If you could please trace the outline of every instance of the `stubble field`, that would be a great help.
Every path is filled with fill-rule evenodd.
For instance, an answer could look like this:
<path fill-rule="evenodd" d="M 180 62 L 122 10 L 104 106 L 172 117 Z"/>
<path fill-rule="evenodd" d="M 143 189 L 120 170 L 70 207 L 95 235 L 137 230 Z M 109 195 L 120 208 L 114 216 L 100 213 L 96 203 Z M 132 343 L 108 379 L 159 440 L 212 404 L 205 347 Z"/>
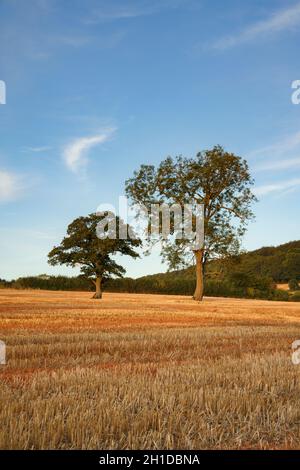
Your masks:
<path fill-rule="evenodd" d="M 300 337 L 300 303 L 292 303 L 208 298 L 197 304 L 188 297 L 105 293 L 102 301 L 90 300 L 90 293 L 3 290 L 0 293 L 0 338 L 7 344 L 7 365 L 0 365 L 0 449 L 254 449 L 283 449 L 300 448 L 300 366 L 293 365 L 291 359 L 291 343 Z"/>

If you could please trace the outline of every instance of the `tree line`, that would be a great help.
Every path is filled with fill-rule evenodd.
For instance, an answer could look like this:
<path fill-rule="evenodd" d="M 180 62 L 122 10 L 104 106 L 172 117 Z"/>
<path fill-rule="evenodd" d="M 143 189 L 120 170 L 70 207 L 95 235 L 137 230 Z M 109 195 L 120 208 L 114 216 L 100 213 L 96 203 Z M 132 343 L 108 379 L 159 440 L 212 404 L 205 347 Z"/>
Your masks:
<path fill-rule="evenodd" d="M 212 260 L 207 262 L 204 289 L 205 296 L 213 296 L 266 299 L 271 300 L 285 300 L 300 301 L 299 281 L 300 277 L 300 241 L 293 241 L 277 247 L 267 247 L 218 260 Z M 111 292 L 192 295 L 195 289 L 196 281 L 195 268 L 192 266 L 184 269 L 146 276 L 135 279 L 124 277 L 103 276 L 102 283 L 105 290 Z M 94 287 L 89 278 L 83 275 L 73 277 L 61 276 L 49 276 L 43 273 L 42 275 L 25 277 L 10 282 L 0 279 L 0 287 L 9 287 L 25 289 L 67 290 L 76 291 L 92 291 Z M 276 283 L 288 283 L 289 291 L 276 289 Z"/>

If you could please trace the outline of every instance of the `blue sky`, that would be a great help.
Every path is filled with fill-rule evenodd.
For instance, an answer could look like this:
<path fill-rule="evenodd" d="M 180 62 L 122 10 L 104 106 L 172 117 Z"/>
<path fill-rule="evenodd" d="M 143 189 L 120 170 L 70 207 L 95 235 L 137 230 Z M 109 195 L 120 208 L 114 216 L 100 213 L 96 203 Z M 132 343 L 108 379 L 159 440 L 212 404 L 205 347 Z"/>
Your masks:
<path fill-rule="evenodd" d="M 292 82 L 300 78 L 300 2 L 285 0 L 225 0 L 204 0 L 105 0 L 0 0 L 0 80 L 5 81 L 7 89 L 6 104 L 0 107 L 0 277 L 9 278 L 38 273 L 72 273 L 65 267 L 50 268 L 47 264 L 47 252 L 63 238 L 67 224 L 77 216 L 94 212 L 99 204 L 104 202 L 115 203 L 124 190 L 124 182 L 141 163 L 157 163 L 168 155 L 194 156 L 197 151 L 218 144 L 248 159 L 256 181 L 255 189 L 260 201 L 255 207 L 256 221 L 250 225 L 243 244 L 246 249 L 278 244 L 299 238 L 300 148 L 300 107 L 291 102 Z M 139 261 L 124 260 L 128 275 L 137 276 L 164 270 L 155 251 L 151 256 Z"/>

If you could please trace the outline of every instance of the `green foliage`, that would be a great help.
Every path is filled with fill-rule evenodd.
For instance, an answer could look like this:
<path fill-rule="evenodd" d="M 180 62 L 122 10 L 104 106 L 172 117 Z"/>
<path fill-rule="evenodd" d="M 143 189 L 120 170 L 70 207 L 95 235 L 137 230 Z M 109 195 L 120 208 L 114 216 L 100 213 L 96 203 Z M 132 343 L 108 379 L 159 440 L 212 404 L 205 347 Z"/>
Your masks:
<path fill-rule="evenodd" d="M 296 248 L 296 247 L 292 249 L 289 249 L 287 253 L 283 262 L 283 268 L 289 273 L 290 277 L 290 279 L 296 279 L 299 277 L 300 261 L 300 247 Z"/>
<path fill-rule="evenodd" d="M 298 279 L 291 279 L 288 284 L 289 286 L 289 290 L 292 291 L 298 291 L 299 289 L 299 284 L 297 280 Z"/>
<path fill-rule="evenodd" d="M 211 257 L 218 255 L 224 256 L 238 251 L 240 238 L 245 231 L 247 222 L 252 216 L 251 205 L 255 198 L 250 189 L 253 182 L 246 161 L 231 153 L 225 152 L 221 146 L 216 146 L 212 149 L 198 153 L 195 158 L 185 158 L 181 156 L 174 158 L 168 157 L 156 168 L 152 165 L 142 165 L 139 170 L 134 172 L 133 177 L 126 181 L 126 193 L 133 203 L 142 204 L 148 208 L 154 203 L 178 204 L 182 207 L 193 202 L 204 206 L 204 224 L 205 238 L 203 264 Z M 181 239 L 174 242 L 172 238 L 164 241 L 162 254 L 172 270 L 182 266 L 186 260 L 190 263 L 190 241 Z"/>
<path fill-rule="evenodd" d="M 99 277 L 123 276 L 125 272 L 124 268 L 118 264 L 112 259 L 112 255 L 119 254 L 128 255 L 134 258 L 139 256 L 135 249 L 141 245 L 140 239 L 120 239 L 118 235 L 122 221 L 111 213 L 103 213 L 101 214 L 91 214 L 86 217 L 80 217 L 76 219 L 68 226 L 67 235 L 62 241 L 60 245 L 52 249 L 48 256 L 50 265 L 65 264 L 71 267 L 75 267 L 80 266 L 81 273 L 86 277 L 91 279 Z M 106 235 L 115 226 L 117 238 L 109 238 L 99 239 L 96 231 L 98 223 L 104 220 L 108 220 L 105 229 Z M 130 229 L 127 224 L 126 229 Z"/>
<path fill-rule="evenodd" d="M 227 277 L 230 283 L 239 288 L 239 287 L 244 288 L 248 287 L 252 285 L 252 282 L 251 275 L 242 271 L 230 271 Z"/>
<path fill-rule="evenodd" d="M 109 280 L 106 287 L 108 291 L 113 292 L 143 293 L 163 294 L 178 295 L 192 295 L 195 288 L 195 280 L 185 279 L 173 279 L 161 277 L 157 274 L 152 276 L 146 276 L 136 279 L 126 278 Z"/>
<path fill-rule="evenodd" d="M 300 302 L 300 291 L 297 291 L 293 293 L 294 294 L 290 296 L 290 300 L 296 302 Z"/>
<path fill-rule="evenodd" d="M 132 279 L 126 278 L 107 281 L 107 290 L 112 292 L 146 293 L 159 294 L 182 295 L 192 295 L 195 287 L 195 278 L 178 276 L 174 273 L 170 273 L 147 276 L 137 279 Z M 261 280 L 257 279 L 257 287 L 238 286 L 227 280 L 206 280 L 205 285 L 204 292 L 205 296 L 220 297 L 245 298 L 273 300 L 289 300 L 289 296 L 287 292 L 278 290 L 272 287 L 272 282 L 267 284 L 265 280 L 261 285 Z"/>
<path fill-rule="evenodd" d="M 36 289 L 55 290 L 78 291 L 88 291 L 92 290 L 92 284 L 88 279 L 83 276 L 72 277 L 60 276 L 31 276 L 27 277 L 22 277 L 18 279 L 13 283 L 12 287 L 22 289 Z"/>
<path fill-rule="evenodd" d="M 269 300 L 286 301 L 290 300 L 289 293 L 286 291 L 278 289 L 275 289 L 273 292 L 272 298 Z"/>
<path fill-rule="evenodd" d="M 0 277 L 0 289 L 8 288 L 12 287 L 15 281 L 8 281 L 4 279 L 1 279 Z"/>
<path fill-rule="evenodd" d="M 213 261 L 206 266 L 207 273 L 208 277 L 213 276 L 216 272 L 220 275 L 230 276 L 230 272 L 238 272 L 241 277 L 241 282 L 243 277 L 260 276 L 270 278 L 276 283 L 288 282 L 291 278 L 300 279 L 300 261 L 297 255 L 300 249 L 300 241 L 294 241 L 275 247 L 266 247 L 253 251 L 247 253 L 243 253 L 238 256 L 229 258 L 219 261 Z"/>

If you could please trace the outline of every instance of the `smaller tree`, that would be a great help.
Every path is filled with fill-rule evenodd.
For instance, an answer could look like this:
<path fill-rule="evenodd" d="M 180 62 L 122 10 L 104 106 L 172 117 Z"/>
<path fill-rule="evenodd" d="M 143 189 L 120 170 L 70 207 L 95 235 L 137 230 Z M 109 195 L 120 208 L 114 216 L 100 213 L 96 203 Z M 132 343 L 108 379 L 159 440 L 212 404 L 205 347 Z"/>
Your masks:
<path fill-rule="evenodd" d="M 295 279 L 291 279 L 289 282 L 289 290 L 292 291 L 298 291 L 299 289 L 299 284 L 297 280 Z"/>
<path fill-rule="evenodd" d="M 80 217 L 76 219 L 68 226 L 67 233 L 59 246 L 53 248 L 48 255 L 48 262 L 52 265 L 64 264 L 71 267 L 75 267 L 80 266 L 80 270 L 82 275 L 90 279 L 95 284 L 95 293 L 93 298 L 98 299 L 102 299 L 102 283 L 104 278 L 121 277 L 125 274 L 126 270 L 111 257 L 117 254 L 127 255 L 136 258 L 140 255 L 134 250 L 141 245 L 141 240 L 136 238 L 119 239 L 119 233 L 121 225 L 124 233 L 124 225 L 127 234 L 132 233 L 132 229 L 119 218 L 112 213 L 103 213 L 101 214 L 91 214 L 86 217 Z M 99 238 L 97 235 L 97 227 L 100 221 L 102 223 L 105 217 L 105 230 L 107 238 Z M 114 226 L 116 238 L 109 238 L 109 232 Z"/>

